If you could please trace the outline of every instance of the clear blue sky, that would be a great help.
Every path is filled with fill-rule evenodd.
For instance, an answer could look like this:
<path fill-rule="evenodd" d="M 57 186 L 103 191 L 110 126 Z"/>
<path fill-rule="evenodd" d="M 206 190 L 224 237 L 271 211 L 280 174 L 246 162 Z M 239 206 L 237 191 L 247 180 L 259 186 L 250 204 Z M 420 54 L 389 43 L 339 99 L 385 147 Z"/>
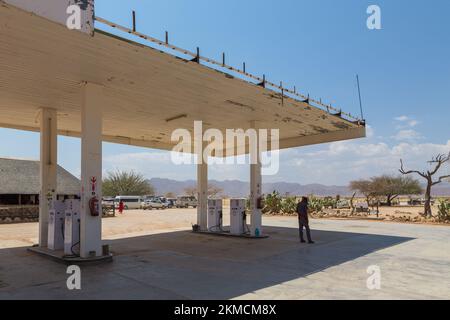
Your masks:
<path fill-rule="evenodd" d="M 198 1 L 173 0 L 141 1 L 96 0 L 96 15 L 124 25 L 131 25 L 131 11 L 136 9 L 138 31 L 163 39 L 165 30 L 170 31 L 170 39 L 174 44 L 192 50 L 199 45 L 203 55 L 220 59 L 222 51 L 227 52 L 227 62 L 238 67 L 246 60 L 248 71 L 260 75 L 264 72 L 272 82 L 282 81 L 288 86 L 296 85 L 297 89 L 338 106 L 354 114 L 359 114 L 355 77 L 358 72 L 361 81 L 365 115 L 369 124 L 369 138 L 362 140 L 296 149 L 282 152 L 282 169 L 277 176 L 268 177 L 266 181 L 284 181 L 304 183 L 343 184 L 357 177 L 366 177 L 385 172 L 395 172 L 401 156 L 412 166 L 421 166 L 433 153 L 450 151 L 450 26 L 448 19 L 450 12 L 450 0 L 416 1 L 313 0 L 309 1 L 294 0 Z M 177 168 L 167 163 L 168 153 L 124 146 L 104 144 L 104 170 L 116 168 L 136 169 L 150 178 L 156 176 L 180 179 L 195 178 L 195 167 Z M 28 158 L 38 158 L 39 151 L 38 134 L 1 129 L 0 156 Z M 79 143 L 77 139 L 59 138 L 59 163 L 75 174 L 79 174 Z M 248 180 L 248 167 L 211 169 L 211 178 Z M 380 5 L 382 15 L 382 30 L 368 30 L 366 26 L 367 8 L 371 4 Z"/>

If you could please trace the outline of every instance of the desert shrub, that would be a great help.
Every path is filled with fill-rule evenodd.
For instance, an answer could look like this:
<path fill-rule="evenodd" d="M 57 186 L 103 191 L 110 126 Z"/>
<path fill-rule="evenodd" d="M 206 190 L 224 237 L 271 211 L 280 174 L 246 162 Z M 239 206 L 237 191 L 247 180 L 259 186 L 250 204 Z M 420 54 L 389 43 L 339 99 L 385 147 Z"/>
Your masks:
<path fill-rule="evenodd" d="M 282 198 L 278 192 L 275 191 L 265 197 L 263 213 L 268 213 L 277 214 L 281 212 L 282 210 Z"/>
<path fill-rule="evenodd" d="M 312 213 L 318 213 L 323 211 L 324 205 L 324 200 L 322 199 L 317 198 L 313 196 L 312 195 L 309 199 L 309 211 Z"/>
<path fill-rule="evenodd" d="M 438 220 L 441 222 L 450 222 L 450 202 L 446 201 L 440 201 L 438 208 Z"/>
<path fill-rule="evenodd" d="M 322 202 L 324 207 L 332 209 L 337 208 L 337 204 L 340 199 L 340 197 L 332 198 L 334 197 L 327 197 L 322 200 Z"/>
<path fill-rule="evenodd" d="M 282 202 L 282 212 L 285 214 L 291 215 L 296 213 L 297 205 L 297 199 L 294 197 L 286 197 Z"/>

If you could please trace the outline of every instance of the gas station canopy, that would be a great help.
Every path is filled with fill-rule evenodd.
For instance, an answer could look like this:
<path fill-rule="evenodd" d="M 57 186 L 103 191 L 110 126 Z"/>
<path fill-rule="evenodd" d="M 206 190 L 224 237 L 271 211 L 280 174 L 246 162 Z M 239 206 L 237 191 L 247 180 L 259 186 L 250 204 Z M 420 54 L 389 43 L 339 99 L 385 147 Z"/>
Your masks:
<path fill-rule="evenodd" d="M 34 131 L 39 131 L 39 111 L 42 107 L 56 109 L 58 118 L 58 134 L 68 136 L 79 137 L 81 130 L 81 117 L 82 85 L 87 82 L 101 85 L 107 102 L 103 112 L 103 141 L 169 150 L 177 143 L 170 141 L 172 132 L 179 128 L 193 130 L 194 121 L 203 121 L 203 128 L 230 129 L 238 128 L 247 129 L 255 122 L 259 128 L 280 130 L 280 149 L 364 137 L 366 128 L 363 122 L 354 122 L 311 105 L 308 101 L 303 102 L 223 72 L 96 29 L 95 35 L 70 30 L 63 25 L 5 4 L 0 5 L 0 127 Z"/>
<path fill-rule="evenodd" d="M 243 78 L 262 79 L 238 70 L 223 67 L 245 77 L 238 77 L 207 65 L 221 65 L 201 56 L 199 49 L 191 60 L 95 29 L 94 21 L 106 24 L 155 43 L 155 40 L 133 31 L 94 16 L 94 0 L 42 0 L 38 1 L 18 0 L 0 0 L 0 127 L 40 132 L 40 173 L 39 244 L 35 252 L 64 260 L 70 253 L 86 261 L 112 258 L 102 244 L 102 141 L 168 150 L 172 149 L 179 141 L 171 141 L 172 133 L 179 128 L 194 131 L 191 139 L 203 133 L 193 129 L 195 121 L 202 121 L 202 130 L 219 129 L 225 137 L 228 129 L 279 129 L 279 148 L 287 148 L 364 137 L 366 124 L 362 120 L 352 121 L 344 118 L 343 113 L 331 114 L 332 108 L 311 99 L 296 100 L 286 94 L 297 94 L 280 86 L 281 92 L 267 89 L 278 87 L 263 78 L 261 83 L 250 83 Z M 231 203 L 230 234 L 239 237 L 263 238 L 262 211 L 262 163 L 259 154 L 263 151 L 253 147 L 244 149 L 224 150 L 226 156 L 249 152 L 256 162 L 250 164 L 250 193 L 249 200 L 250 226 L 247 225 L 246 200 Z M 57 198 L 57 134 L 81 138 L 81 185 L 79 198 L 66 203 Z M 200 160 L 197 164 L 197 223 L 193 231 L 202 233 L 219 232 L 226 234 L 221 227 L 221 203 L 209 203 L 208 194 L 208 163 Z M 80 24 L 74 31 L 65 25 L 69 9 L 80 12 Z M 75 236 L 61 237 L 61 221 L 57 216 L 68 219 L 70 234 Z M 182 49 L 180 53 L 192 57 L 193 53 Z M 79 252 L 74 254 L 72 248 L 79 245 Z M 213 207 L 213 218 L 208 214 Z M 170 48 L 180 52 L 180 48 Z M 193 152 L 195 148 L 183 152 Z"/>

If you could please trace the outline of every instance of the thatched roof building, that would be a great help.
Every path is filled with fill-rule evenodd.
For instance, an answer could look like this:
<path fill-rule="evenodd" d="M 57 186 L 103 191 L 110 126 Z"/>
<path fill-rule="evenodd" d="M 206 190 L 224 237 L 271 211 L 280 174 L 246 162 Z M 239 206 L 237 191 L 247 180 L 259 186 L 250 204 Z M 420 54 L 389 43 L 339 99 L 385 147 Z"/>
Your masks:
<path fill-rule="evenodd" d="M 38 196 L 40 191 L 40 165 L 39 161 L 11 159 L 0 158 L 0 204 L 36 204 L 38 200 Z M 60 166 L 57 167 L 57 195 L 78 195 L 80 192 L 80 181 L 76 177 Z"/>

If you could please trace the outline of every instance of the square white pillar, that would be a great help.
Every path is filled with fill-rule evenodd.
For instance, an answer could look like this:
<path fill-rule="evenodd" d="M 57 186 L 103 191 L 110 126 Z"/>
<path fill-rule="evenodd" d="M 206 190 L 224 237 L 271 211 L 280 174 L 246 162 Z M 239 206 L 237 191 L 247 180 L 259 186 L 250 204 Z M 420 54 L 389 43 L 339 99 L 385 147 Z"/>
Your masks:
<path fill-rule="evenodd" d="M 81 195 L 80 230 L 80 257 L 85 258 L 102 255 L 101 227 L 102 211 L 101 205 L 102 197 L 102 111 L 104 103 L 103 87 L 95 84 L 88 83 L 84 85 L 83 91 L 81 117 Z M 92 214 L 90 206 L 90 200 L 95 197 L 98 200 L 97 205 L 98 217 Z"/>
<path fill-rule="evenodd" d="M 57 193 L 57 113 L 55 109 L 42 108 L 40 114 L 40 185 L 39 208 L 39 247 L 47 247 L 48 243 L 48 232 L 49 208 L 52 200 L 56 200 Z"/>
<path fill-rule="evenodd" d="M 198 195 L 197 218 L 197 223 L 200 227 L 201 231 L 207 231 L 207 218 L 208 186 L 208 164 L 202 160 L 202 163 L 197 164 L 197 191 Z"/>
<path fill-rule="evenodd" d="M 262 183 L 261 168 L 262 170 L 261 161 L 261 156 L 259 150 L 251 150 L 250 158 L 254 157 L 257 161 L 257 163 L 250 163 L 250 195 L 251 225 L 250 230 L 252 236 L 256 236 L 256 230 L 258 230 L 260 237 L 262 234 L 262 210 L 258 208 L 258 204 L 259 200 L 262 196 Z M 252 155 L 252 151 L 253 152 L 257 151 L 257 155 Z"/>

